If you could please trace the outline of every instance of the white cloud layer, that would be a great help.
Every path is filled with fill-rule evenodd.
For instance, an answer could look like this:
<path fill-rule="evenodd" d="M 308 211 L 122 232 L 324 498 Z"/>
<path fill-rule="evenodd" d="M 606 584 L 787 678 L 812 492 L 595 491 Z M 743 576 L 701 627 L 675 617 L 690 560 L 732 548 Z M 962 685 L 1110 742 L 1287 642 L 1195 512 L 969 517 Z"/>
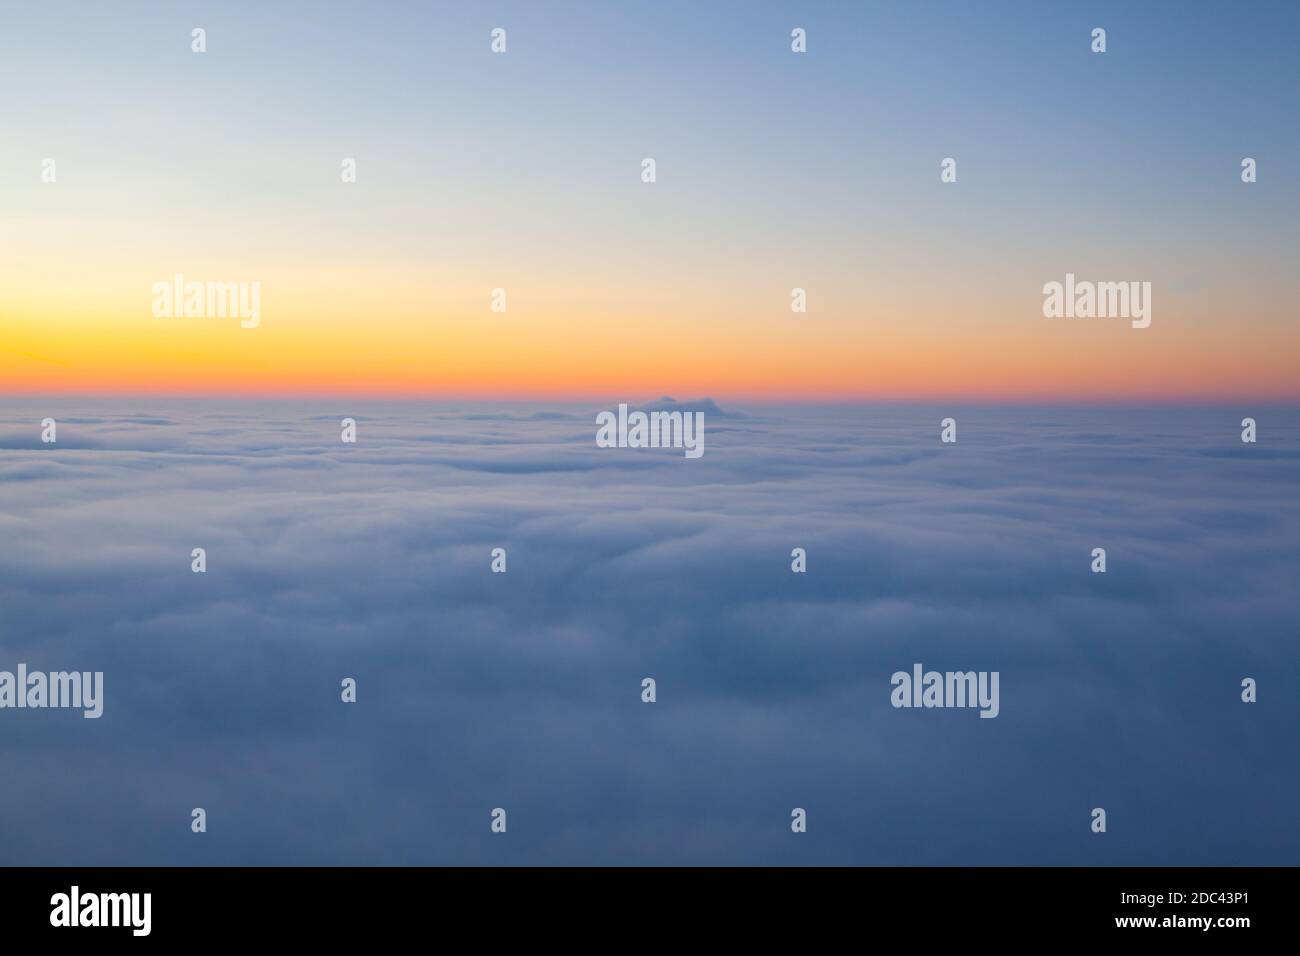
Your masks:
<path fill-rule="evenodd" d="M 595 448 L 594 407 L 406 404 L 6 401 L 0 408 L 0 668 L 103 670 L 105 715 L 0 710 L 0 864 L 473 863 L 1294 864 L 1300 845 L 1293 800 L 1300 780 L 1295 606 L 1300 595 L 1300 416 L 1295 409 L 753 408 L 706 418 L 707 454 Z M 1001 671 L 1001 715 L 891 709 L 889 675 L 920 661 L 930 668 Z M 1237 422 L 1247 413 L 1261 421 L 1258 445 L 1241 445 Z M 939 419 L 958 418 L 959 443 L 939 444 Z M 508 809 L 508 836 L 489 834 L 489 810 Z M 58 445 L 41 445 L 39 421 L 58 418 Z M 1090 809 L 1107 808 L 1110 832 L 1090 834 Z M 491 548 L 508 549 L 508 573 L 489 574 Z M 358 704 L 339 702 L 342 677 L 358 678 Z M 1259 704 L 1239 702 L 1244 676 L 1259 680 Z M 1091 548 L 1107 548 L 1108 573 L 1089 573 Z M 191 834 L 189 810 L 208 810 L 209 833 Z M 808 809 L 808 834 L 789 833 L 794 806 Z M 808 574 L 790 573 L 790 550 L 808 549 Z M 339 442 L 341 418 L 357 419 L 358 444 Z M 640 703 L 643 676 L 658 680 L 658 703 Z M 193 547 L 207 549 L 208 573 L 190 573 Z"/>

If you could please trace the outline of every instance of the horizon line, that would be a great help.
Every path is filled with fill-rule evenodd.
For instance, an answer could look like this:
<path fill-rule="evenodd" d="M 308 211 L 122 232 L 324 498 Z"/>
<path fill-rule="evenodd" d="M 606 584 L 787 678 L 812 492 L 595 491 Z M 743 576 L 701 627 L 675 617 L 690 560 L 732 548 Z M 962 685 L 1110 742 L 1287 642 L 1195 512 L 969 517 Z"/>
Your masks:
<path fill-rule="evenodd" d="M 667 398 L 680 403 L 711 401 L 718 404 L 809 406 L 920 405 L 1110 407 L 1123 405 L 1145 407 L 1218 407 L 1246 403 L 1280 406 L 1300 406 L 1300 394 L 1247 393 L 1216 393 L 1171 396 L 1164 394 L 1060 395 L 916 394 L 910 395 L 840 394 L 811 395 L 807 394 L 709 393 L 660 391 L 656 394 L 614 397 L 606 393 L 558 393 L 532 392 L 484 394 L 458 393 L 270 391 L 210 392 L 199 391 L 7 392 L 0 389 L 0 401 L 84 400 L 267 401 L 340 401 L 474 404 L 519 403 L 585 405 L 656 402 Z"/>

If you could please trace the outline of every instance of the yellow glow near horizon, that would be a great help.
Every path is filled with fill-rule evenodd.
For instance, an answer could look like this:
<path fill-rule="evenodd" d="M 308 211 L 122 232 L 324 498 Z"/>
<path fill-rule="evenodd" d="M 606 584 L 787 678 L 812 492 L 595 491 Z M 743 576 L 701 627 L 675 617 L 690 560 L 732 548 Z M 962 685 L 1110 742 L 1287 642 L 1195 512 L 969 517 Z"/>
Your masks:
<path fill-rule="evenodd" d="M 1294 399 L 1298 388 L 1291 361 L 1300 343 L 1281 315 L 1259 313 L 1252 336 L 1225 336 L 1223 322 L 1208 321 L 1209 309 L 1158 303 L 1151 329 L 1135 330 L 1123 319 L 1045 320 L 1037 296 L 1020 296 L 1016 315 L 1004 305 L 1012 296 L 964 312 L 960 299 L 942 290 L 869 296 L 846 290 L 812 296 L 808 314 L 791 313 L 787 292 L 776 286 L 713 288 L 686 274 L 667 281 L 622 274 L 601 287 L 567 276 L 548 278 L 543 269 L 521 270 L 504 314 L 490 311 L 491 279 L 458 265 L 412 271 L 381 264 L 302 263 L 261 278 L 261 320 L 258 328 L 241 329 L 238 316 L 193 318 L 152 316 L 152 284 L 172 277 L 143 271 L 133 256 L 109 250 L 87 271 L 49 257 L 10 263 L 3 270 L 5 311 L 0 317 L 0 391 L 7 393 L 454 396 L 474 397 L 701 396 L 824 400 L 962 398 L 977 400 L 1207 399 L 1246 396 Z M 184 273 L 188 281 L 240 275 L 240 270 L 216 263 Z"/>

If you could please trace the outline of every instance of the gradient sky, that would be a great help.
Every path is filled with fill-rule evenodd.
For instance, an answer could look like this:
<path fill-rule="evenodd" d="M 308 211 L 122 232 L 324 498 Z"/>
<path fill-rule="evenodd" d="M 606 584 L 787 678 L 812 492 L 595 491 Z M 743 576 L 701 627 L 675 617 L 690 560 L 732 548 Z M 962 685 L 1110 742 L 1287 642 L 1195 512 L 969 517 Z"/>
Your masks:
<path fill-rule="evenodd" d="M 381 394 L 479 397 L 708 395 L 749 398 L 1202 399 L 1299 397 L 1296 247 L 1300 6 L 1293 4 L 1090 4 L 1073 11 L 1041 4 L 653 4 L 139 3 L 99 5 L 6 3 L 0 54 L 0 388 L 5 393 Z M 1153 282 L 1154 322 L 1141 331 L 1122 320 L 1045 320 L 1040 288 L 1070 270 L 1083 278 Z M 150 287 L 178 272 L 194 280 L 260 281 L 263 319 L 254 331 L 228 319 L 154 319 Z M 791 27 L 808 29 L 809 53 L 789 53 Z M 509 53 L 490 54 L 489 30 L 509 30 Z M 939 161 L 957 158 L 959 182 L 939 184 Z M 1240 183 L 1241 157 L 1259 161 L 1259 183 Z M 339 182 L 342 157 L 357 158 L 359 183 Z M 808 289 L 808 314 L 788 310 L 793 286 Z M 489 312 L 491 288 L 508 289 L 509 312 Z M 1092 27 L 1108 29 L 1108 53 L 1089 52 Z M 192 27 L 207 28 L 209 52 L 190 53 Z M 658 160 L 658 183 L 639 182 L 643 156 Z M 58 183 L 40 182 L 43 158 L 56 159 Z"/>

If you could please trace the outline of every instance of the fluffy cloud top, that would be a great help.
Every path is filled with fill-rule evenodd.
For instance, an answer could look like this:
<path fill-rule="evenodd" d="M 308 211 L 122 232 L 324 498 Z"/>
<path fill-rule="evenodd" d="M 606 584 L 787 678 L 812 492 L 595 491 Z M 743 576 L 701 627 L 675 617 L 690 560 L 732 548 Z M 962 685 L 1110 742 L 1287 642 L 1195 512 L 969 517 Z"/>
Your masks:
<path fill-rule="evenodd" d="M 95 722 L 61 711 L 0 710 L 0 864 L 429 863 L 1295 864 L 1300 844 L 1293 799 L 1300 781 L 1295 613 L 1300 546 L 1300 415 L 1293 409 L 744 408 L 722 417 L 706 401 L 707 454 L 691 462 L 673 450 L 596 448 L 594 409 L 557 406 L 272 403 L 6 402 L 0 413 L 0 666 L 104 671 L 105 715 Z M 1001 716 L 981 721 L 973 711 L 892 709 L 889 675 L 918 661 L 939 670 L 1000 670 Z M 1237 423 L 1248 412 L 1260 420 L 1260 443 L 1241 445 Z M 958 418 L 959 443 L 940 444 L 939 419 Z M 39 421 L 59 419 L 58 445 L 41 445 Z M 489 833 L 489 811 L 508 809 L 507 836 Z M 1089 833 L 1090 809 L 1107 808 L 1109 833 Z M 508 549 L 508 573 L 489 573 L 491 548 Z M 808 809 L 808 833 L 790 833 L 790 808 Z M 339 681 L 357 678 L 359 703 L 340 703 Z M 1259 703 L 1239 702 L 1244 676 L 1259 680 Z M 189 810 L 207 809 L 209 833 L 191 834 Z M 1092 548 L 1108 549 L 1108 573 L 1089 573 Z M 808 573 L 790 573 L 791 548 L 807 549 Z M 357 420 L 357 444 L 339 442 L 341 418 Z M 207 549 L 207 574 L 190 573 L 193 547 Z M 658 703 L 640 702 L 644 676 L 658 681 Z"/>

